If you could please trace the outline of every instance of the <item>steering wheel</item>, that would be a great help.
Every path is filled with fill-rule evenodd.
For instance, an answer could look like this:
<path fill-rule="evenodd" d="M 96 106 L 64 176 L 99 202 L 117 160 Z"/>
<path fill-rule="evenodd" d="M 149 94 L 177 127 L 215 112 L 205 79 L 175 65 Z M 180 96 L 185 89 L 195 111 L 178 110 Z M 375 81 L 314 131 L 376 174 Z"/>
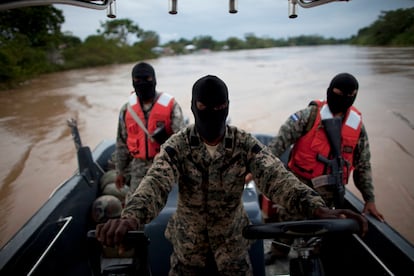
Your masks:
<path fill-rule="evenodd" d="M 315 237 L 333 234 L 351 234 L 359 232 L 360 228 L 358 222 L 352 219 L 320 219 L 318 220 L 311 220 L 291 221 L 274 223 L 270 223 L 251 225 L 246 226 L 243 230 L 243 236 L 248 239 L 267 239 L 282 238 Z"/>

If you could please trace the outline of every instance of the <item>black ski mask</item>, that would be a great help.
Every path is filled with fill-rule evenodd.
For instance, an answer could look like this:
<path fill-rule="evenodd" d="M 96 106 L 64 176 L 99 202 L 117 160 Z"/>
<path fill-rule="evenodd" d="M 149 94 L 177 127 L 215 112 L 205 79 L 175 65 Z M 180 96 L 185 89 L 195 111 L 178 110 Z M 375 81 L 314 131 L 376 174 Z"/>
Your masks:
<path fill-rule="evenodd" d="M 334 115 L 340 112 L 346 113 L 348 109 L 352 106 L 356 98 L 356 94 L 353 96 L 349 96 L 356 90 L 358 90 L 358 82 L 354 76 L 348 73 L 340 73 L 333 78 L 327 90 L 327 100 L 329 108 Z M 343 95 L 339 95 L 333 92 L 334 87 L 342 91 Z"/>
<path fill-rule="evenodd" d="M 195 118 L 195 126 L 200 136 L 208 142 L 213 142 L 225 134 L 226 126 L 226 120 L 229 109 L 228 90 L 226 84 L 216 76 L 208 75 L 197 80 L 193 86 L 192 93 L 192 98 L 191 109 Z M 206 108 L 201 110 L 202 109 L 197 108 L 197 101 L 202 103 Z"/>
<path fill-rule="evenodd" d="M 151 99 L 155 97 L 156 93 L 155 86 L 156 88 L 156 81 L 155 72 L 152 66 L 146 63 L 142 62 L 134 66 L 132 73 L 132 84 L 136 93 L 136 94 L 141 101 L 146 101 Z M 148 80 L 148 78 L 152 78 L 152 80 Z"/>

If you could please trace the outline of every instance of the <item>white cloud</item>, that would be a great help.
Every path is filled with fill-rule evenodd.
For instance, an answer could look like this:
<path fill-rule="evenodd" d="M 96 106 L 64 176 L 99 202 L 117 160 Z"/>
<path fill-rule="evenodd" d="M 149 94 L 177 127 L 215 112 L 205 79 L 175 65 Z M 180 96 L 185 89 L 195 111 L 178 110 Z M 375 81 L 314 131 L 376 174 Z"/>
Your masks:
<path fill-rule="evenodd" d="M 224 40 L 231 36 L 243 38 L 246 33 L 253 33 L 259 37 L 283 38 L 301 35 L 321 35 L 325 37 L 346 38 L 356 34 L 358 30 L 369 25 L 375 21 L 382 11 L 393 10 L 400 8 L 414 7 L 414 0 L 354 0 L 347 2 L 335 2 L 311 8 L 298 7 L 298 17 L 294 19 L 288 19 L 288 1 L 284 0 L 238 0 L 238 14 L 228 14 L 228 1 L 222 0 L 178 0 L 178 14 L 172 16 L 168 12 L 168 0 L 117 0 L 117 19 L 129 18 L 145 30 L 155 31 L 160 35 L 162 43 L 175 39 L 184 38 L 191 39 L 196 36 L 203 35 L 209 35 L 218 40 Z M 106 18 L 106 10 L 95 10 L 65 5 L 56 5 L 57 8 L 63 10 L 65 18 L 65 22 L 62 27 L 62 31 L 71 31 L 74 35 L 84 39 L 88 36 L 95 34 L 101 23 L 111 19 Z"/>

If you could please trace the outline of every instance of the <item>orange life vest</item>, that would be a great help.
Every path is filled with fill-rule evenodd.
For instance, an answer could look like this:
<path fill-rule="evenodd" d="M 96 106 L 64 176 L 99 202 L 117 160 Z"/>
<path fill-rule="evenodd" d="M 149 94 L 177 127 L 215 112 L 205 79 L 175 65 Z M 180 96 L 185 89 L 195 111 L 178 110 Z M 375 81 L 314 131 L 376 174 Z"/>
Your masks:
<path fill-rule="evenodd" d="M 171 121 L 171 115 L 174 103 L 174 98 L 170 95 L 166 93 L 161 93 L 153 106 L 148 119 L 146 119 L 138 98 L 135 93 L 131 93 L 129 100 L 130 105 L 147 129 L 151 135 L 157 127 L 164 125 L 166 131 L 169 136 L 172 134 Z M 127 130 L 127 145 L 130 152 L 133 157 L 148 160 L 153 158 L 160 150 L 160 144 L 150 138 L 134 119 L 127 109 L 125 116 L 125 122 Z"/>
<path fill-rule="evenodd" d="M 332 173 L 323 162 L 317 160 L 318 153 L 326 158 L 331 159 L 330 152 L 330 145 L 326 133 L 322 124 L 322 120 L 334 117 L 325 101 L 313 101 L 318 105 L 318 110 L 315 121 L 311 129 L 296 142 L 292 150 L 292 154 L 288 164 L 290 170 L 301 177 L 309 180 L 315 177 Z M 344 161 L 343 176 L 343 183 L 347 185 L 350 172 L 353 170 L 353 153 L 358 141 L 361 132 L 362 120 L 361 114 L 353 105 L 347 112 L 342 123 L 341 136 L 341 153 L 343 158 L 348 161 L 348 165 Z"/>

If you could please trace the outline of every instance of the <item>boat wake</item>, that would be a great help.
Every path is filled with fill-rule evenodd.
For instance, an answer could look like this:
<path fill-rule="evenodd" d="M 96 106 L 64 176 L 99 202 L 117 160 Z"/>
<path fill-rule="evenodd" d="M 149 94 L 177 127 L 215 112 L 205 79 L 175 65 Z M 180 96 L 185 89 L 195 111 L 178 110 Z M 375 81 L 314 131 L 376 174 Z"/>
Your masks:
<path fill-rule="evenodd" d="M 414 130 L 414 124 L 408 119 L 400 113 L 395 111 L 391 112 L 397 117 L 407 124 L 410 128 Z"/>
<path fill-rule="evenodd" d="M 414 158 L 414 155 L 407 150 L 402 144 L 393 138 L 390 139 L 405 153 L 411 157 Z"/>

